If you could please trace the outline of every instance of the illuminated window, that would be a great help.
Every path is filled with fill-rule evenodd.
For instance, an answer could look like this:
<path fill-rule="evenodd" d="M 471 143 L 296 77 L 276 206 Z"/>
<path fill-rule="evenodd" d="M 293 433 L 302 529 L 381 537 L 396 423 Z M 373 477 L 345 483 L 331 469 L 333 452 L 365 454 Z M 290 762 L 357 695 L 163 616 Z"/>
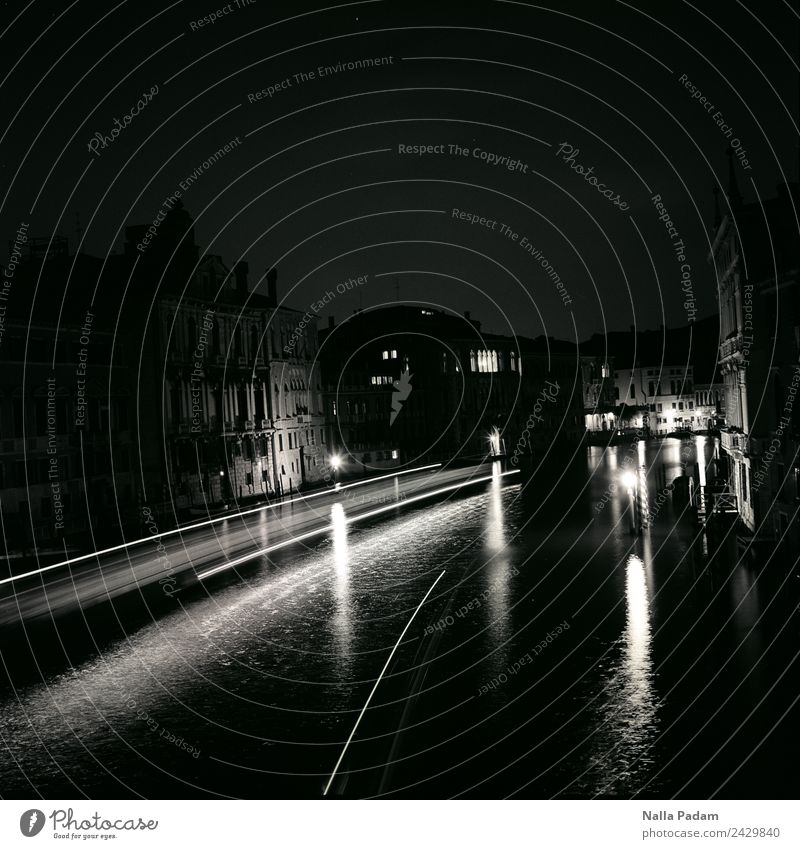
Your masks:
<path fill-rule="evenodd" d="M 511 371 L 516 371 L 516 355 L 514 351 L 510 352 L 510 367 Z"/>
<path fill-rule="evenodd" d="M 474 350 L 470 350 L 470 355 L 469 353 L 470 361 L 470 369 L 473 373 L 477 371 L 477 362 L 476 355 Z"/>
<path fill-rule="evenodd" d="M 398 459 L 398 451 L 396 450 L 392 450 L 391 455 L 392 459 Z"/>
<path fill-rule="evenodd" d="M 382 353 L 382 359 L 384 360 L 388 360 L 389 358 L 389 352 L 388 350 L 384 350 Z"/>
<path fill-rule="evenodd" d="M 391 352 L 391 359 L 397 359 L 398 353 L 397 355 L 397 351 L 393 349 Z"/>

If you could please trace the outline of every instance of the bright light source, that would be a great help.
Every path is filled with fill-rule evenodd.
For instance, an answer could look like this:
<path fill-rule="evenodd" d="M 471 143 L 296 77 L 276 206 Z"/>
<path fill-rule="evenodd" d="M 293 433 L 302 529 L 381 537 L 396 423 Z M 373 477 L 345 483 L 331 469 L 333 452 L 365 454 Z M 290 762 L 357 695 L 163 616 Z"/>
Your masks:
<path fill-rule="evenodd" d="M 224 477 L 225 475 L 225 474 L 224 470 L 220 470 L 220 477 Z"/>
<path fill-rule="evenodd" d="M 629 490 L 635 488 L 637 481 L 637 477 L 635 473 L 631 471 L 625 471 L 621 476 L 621 481 L 624 486 Z"/>
<path fill-rule="evenodd" d="M 333 469 L 338 469 L 340 466 L 342 461 L 339 455 L 332 455 L 330 458 L 330 464 Z"/>

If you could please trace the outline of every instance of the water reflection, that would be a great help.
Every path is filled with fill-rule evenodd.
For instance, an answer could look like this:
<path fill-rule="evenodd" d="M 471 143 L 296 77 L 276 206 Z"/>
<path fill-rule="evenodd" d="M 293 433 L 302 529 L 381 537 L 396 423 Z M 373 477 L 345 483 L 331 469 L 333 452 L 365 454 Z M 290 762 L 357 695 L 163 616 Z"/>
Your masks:
<path fill-rule="evenodd" d="M 511 573 L 512 565 L 506 535 L 505 523 L 506 519 L 502 496 L 504 483 L 500 463 L 493 463 L 492 478 L 488 494 L 488 509 L 486 515 L 484 534 L 484 548 L 486 559 L 484 570 L 487 596 L 488 622 L 493 644 L 498 645 L 506 642 L 513 632 L 510 621 L 509 610 L 511 591 Z M 508 646 L 502 646 L 497 651 L 496 658 L 499 666 L 504 668 L 507 662 L 506 651 Z"/>
<path fill-rule="evenodd" d="M 595 773 L 593 786 L 596 795 L 629 795 L 640 787 L 653 762 L 650 753 L 656 738 L 658 723 L 658 700 L 654 689 L 650 600 L 650 591 L 645 564 L 639 556 L 633 554 L 628 557 L 625 569 L 626 626 L 619 643 L 620 652 L 602 683 L 605 700 L 601 707 L 598 728 L 593 738 L 591 765 Z"/>
<path fill-rule="evenodd" d="M 353 640 L 351 617 L 350 570 L 348 542 L 348 526 L 344 510 L 340 502 L 331 506 L 332 544 L 332 551 L 334 570 L 333 592 L 335 603 L 335 613 L 330 622 L 336 648 L 336 655 L 344 666 L 350 667 Z"/>

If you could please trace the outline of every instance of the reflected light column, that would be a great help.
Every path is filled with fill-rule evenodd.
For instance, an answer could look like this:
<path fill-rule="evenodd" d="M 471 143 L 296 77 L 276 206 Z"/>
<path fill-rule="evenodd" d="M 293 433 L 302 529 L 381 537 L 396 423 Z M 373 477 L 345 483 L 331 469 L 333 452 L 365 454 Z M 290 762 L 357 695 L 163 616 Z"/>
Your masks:
<path fill-rule="evenodd" d="M 331 626 L 339 658 L 343 665 L 350 666 L 352 650 L 351 597 L 349 582 L 350 574 L 349 554 L 347 537 L 348 527 L 344 510 L 342 504 L 337 502 L 331 506 L 331 522 L 333 530 L 333 542 L 332 547 L 334 571 L 334 591 L 336 611 L 332 619 Z"/>

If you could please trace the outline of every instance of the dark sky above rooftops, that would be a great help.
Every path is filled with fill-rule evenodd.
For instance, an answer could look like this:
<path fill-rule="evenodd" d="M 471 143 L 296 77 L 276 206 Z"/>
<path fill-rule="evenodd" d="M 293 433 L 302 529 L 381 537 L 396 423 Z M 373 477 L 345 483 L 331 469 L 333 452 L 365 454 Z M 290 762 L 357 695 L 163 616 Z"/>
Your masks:
<path fill-rule="evenodd" d="M 597 332 L 686 324 L 688 316 L 681 267 L 686 262 L 697 318 L 715 313 L 714 269 L 707 263 L 715 184 L 728 189 L 727 146 L 733 139 L 740 152 L 733 166 L 745 200 L 772 197 L 778 182 L 797 179 L 797 14 L 785 3 L 628 4 L 623 2 L 461 3 L 358 2 L 336 5 L 239 1 L 216 21 L 197 22 L 218 10 L 208 3 L 125 2 L 115 6 L 80 2 L 4 3 L 1 229 L 9 240 L 23 220 L 38 237 L 58 232 L 97 256 L 120 250 L 125 226 L 155 221 L 163 204 L 178 191 L 192 217 L 202 251 L 221 255 L 229 266 L 244 257 L 255 281 L 275 262 L 280 266 L 279 295 L 301 311 L 333 291 L 319 319 L 400 299 L 478 318 L 487 332 L 585 339 Z M 587 177 L 596 177 L 613 195 L 608 200 Z M 675 259 L 678 239 L 685 245 L 685 261 Z M 677 236 L 658 218 L 665 210 Z M 138 109 L 137 101 L 157 86 L 149 101 Z M 426 154 L 407 152 L 414 146 L 431 146 Z M 111 140 L 116 118 L 125 126 Z"/>

